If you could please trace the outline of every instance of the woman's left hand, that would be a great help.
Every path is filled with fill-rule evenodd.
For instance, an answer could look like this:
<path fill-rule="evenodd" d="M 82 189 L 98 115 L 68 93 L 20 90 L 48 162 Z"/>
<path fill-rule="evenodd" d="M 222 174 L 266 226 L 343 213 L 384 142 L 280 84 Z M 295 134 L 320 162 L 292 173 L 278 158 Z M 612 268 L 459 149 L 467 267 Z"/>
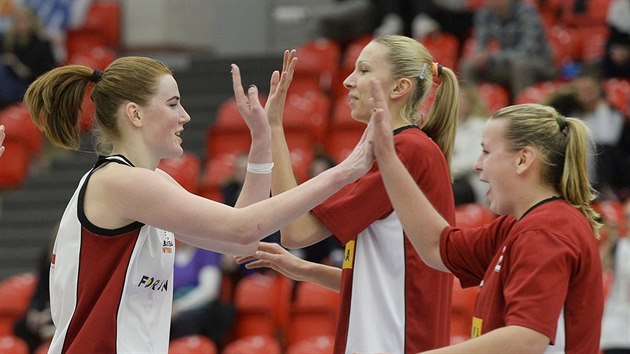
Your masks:
<path fill-rule="evenodd" d="M 238 109 L 245 122 L 252 133 L 253 134 L 262 131 L 269 131 L 269 124 L 267 119 L 267 115 L 259 99 L 258 90 L 255 85 L 251 85 L 245 94 L 241 81 L 240 69 L 236 64 L 232 64 L 231 67 L 234 93 Z"/>

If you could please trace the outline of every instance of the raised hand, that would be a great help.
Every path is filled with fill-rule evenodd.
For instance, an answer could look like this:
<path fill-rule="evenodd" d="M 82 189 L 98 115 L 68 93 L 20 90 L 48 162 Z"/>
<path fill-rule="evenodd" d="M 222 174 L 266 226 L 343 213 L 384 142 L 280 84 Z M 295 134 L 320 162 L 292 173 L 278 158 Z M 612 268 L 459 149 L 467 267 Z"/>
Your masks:
<path fill-rule="evenodd" d="M 373 153 L 373 137 L 374 131 L 373 123 L 370 121 L 361 138 L 353 150 L 338 166 L 338 167 L 343 169 L 351 182 L 364 175 L 372 167 L 374 158 Z"/>
<path fill-rule="evenodd" d="M 301 259 L 295 256 L 276 243 L 259 242 L 258 250 L 254 256 L 239 256 L 235 257 L 235 261 L 239 264 L 246 264 L 246 269 L 266 268 L 270 268 L 284 275 L 285 276 L 298 281 L 304 280 L 303 269 L 308 262 Z"/>
<path fill-rule="evenodd" d="M 266 113 L 260 102 L 258 94 L 258 88 L 254 85 L 250 85 L 246 94 L 242 86 L 241 80 L 240 69 L 236 64 L 232 64 L 231 67 L 234 93 L 238 109 L 245 122 L 252 133 L 267 130 L 269 129 L 269 124 L 266 115 Z"/>
<path fill-rule="evenodd" d="M 293 50 L 285 50 L 283 58 L 283 63 L 282 72 L 274 71 L 271 78 L 269 96 L 265 105 L 265 109 L 271 126 L 282 127 L 282 120 L 287 93 L 289 87 L 292 81 L 295 68 L 298 59 L 297 56 L 297 52 L 294 48 Z"/>
<path fill-rule="evenodd" d="M 371 97 L 372 109 L 372 113 L 369 125 L 372 130 L 373 152 L 377 160 L 379 160 L 387 156 L 392 156 L 396 154 L 394 146 L 390 114 L 382 87 L 378 80 L 372 80 L 371 85 L 372 99 Z"/>

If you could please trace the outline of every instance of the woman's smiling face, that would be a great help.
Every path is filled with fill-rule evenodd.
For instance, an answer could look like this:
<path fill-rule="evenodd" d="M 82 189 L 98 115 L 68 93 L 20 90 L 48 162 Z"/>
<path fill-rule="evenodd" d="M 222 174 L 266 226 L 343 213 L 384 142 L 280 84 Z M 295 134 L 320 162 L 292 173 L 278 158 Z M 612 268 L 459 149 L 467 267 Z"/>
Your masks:
<path fill-rule="evenodd" d="M 370 85 L 371 80 L 378 79 L 382 83 L 386 96 L 389 91 L 388 88 L 392 81 L 391 72 L 391 65 L 385 58 L 388 48 L 381 44 L 374 42 L 370 42 L 361 52 L 356 62 L 354 71 L 344 80 L 343 84 L 348 90 L 349 102 L 353 119 L 366 123 L 369 121 L 371 114 L 371 104 L 370 99 L 372 96 Z"/>
<path fill-rule="evenodd" d="M 490 209 L 497 214 L 504 215 L 512 213 L 514 208 L 514 202 L 511 197 L 514 195 L 514 188 L 518 188 L 512 181 L 518 180 L 517 177 L 518 152 L 510 149 L 504 137 L 506 127 L 508 119 L 489 119 L 486 123 L 482 135 L 482 153 L 476 162 L 474 168 L 479 174 L 480 181 L 490 184 L 486 195 L 490 204 Z"/>

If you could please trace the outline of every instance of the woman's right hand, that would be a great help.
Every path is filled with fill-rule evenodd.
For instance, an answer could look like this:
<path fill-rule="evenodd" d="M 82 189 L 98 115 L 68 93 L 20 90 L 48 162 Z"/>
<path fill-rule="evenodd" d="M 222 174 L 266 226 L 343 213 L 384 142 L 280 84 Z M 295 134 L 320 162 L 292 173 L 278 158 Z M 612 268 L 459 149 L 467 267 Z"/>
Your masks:
<path fill-rule="evenodd" d="M 245 264 L 246 269 L 267 268 L 272 269 L 291 279 L 298 281 L 305 280 L 304 275 L 304 269 L 308 262 L 293 255 L 277 243 L 260 242 L 257 250 L 254 256 L 236 256 L 235 261 L 239 264 Z"/>
<path fill-rule="evenodd" d="M 359 178 L 372 168 L 374 159 L 373 148 L 373 136 L 374 124 L 370 121 L 361 138 L 353 150 L 343 161 L 333 168 L 341 168 L 345 173 L 348 179 L 347 183 L 351 183 Z"/>
<path fill-rule="evenodd" d="M 274 71 L 270 81 L 270 90 L 268 99 L 265 105 L 265 109 L 267 113 L 270 125 L 273 127 L 282 127 L 282 123 L 284 108 L 289 87 L 292 81 L 295 68 L 298 59 L 296 49 L 289 50 L 285 50 L 283 57 L 283 63 L 282 72 Z"/>

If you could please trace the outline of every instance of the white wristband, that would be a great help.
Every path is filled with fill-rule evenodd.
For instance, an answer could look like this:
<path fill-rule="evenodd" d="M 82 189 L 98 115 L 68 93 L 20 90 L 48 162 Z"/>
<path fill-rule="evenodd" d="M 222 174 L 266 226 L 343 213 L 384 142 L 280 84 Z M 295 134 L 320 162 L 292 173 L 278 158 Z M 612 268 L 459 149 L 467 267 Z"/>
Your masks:
<path fill-rule="evenodd" d="M 267 174 L 271 173 L 274 166 L 274 162 L 271 162 L 267 163 L 248 163 L 247 166 L 247 171 L 252 173 L 259 174 Z"/>

